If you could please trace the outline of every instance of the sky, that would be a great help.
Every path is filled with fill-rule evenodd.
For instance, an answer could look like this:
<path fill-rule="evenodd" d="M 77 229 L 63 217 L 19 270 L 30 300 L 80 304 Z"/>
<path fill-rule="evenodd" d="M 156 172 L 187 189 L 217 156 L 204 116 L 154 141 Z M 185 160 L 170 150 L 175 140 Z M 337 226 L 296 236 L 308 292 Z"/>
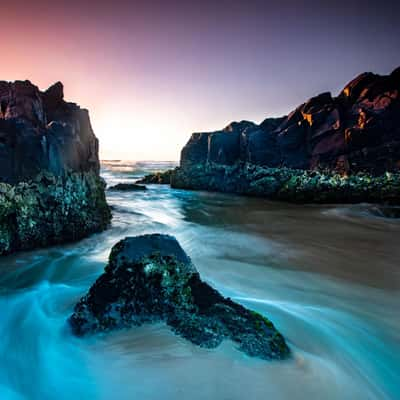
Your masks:
<path fill-rule="evenodd" d="M 1 51 L 0 80 L 28 79 L 44 90 L 57 80 L 63 82 L 66 100 L 76 102 L 89 110 L 94 130 L 100 141 L 101 159 L 160 160 L 178 160 L 180 151 L 192 132 L 222 129 L 231 121 L 244 119 L 260 122 L 267 117 L 284 115 L 312 96 L 325 91 L 337 94 L 347 82 L 365 70 L 387 75 L 400 64 L 400 1 L 295 1 L 291 0 L 269 1 L 208 1 L 132 1 L 116 0 L 110 1 L 58 0 L 8 1 L 0 0 Z"/>

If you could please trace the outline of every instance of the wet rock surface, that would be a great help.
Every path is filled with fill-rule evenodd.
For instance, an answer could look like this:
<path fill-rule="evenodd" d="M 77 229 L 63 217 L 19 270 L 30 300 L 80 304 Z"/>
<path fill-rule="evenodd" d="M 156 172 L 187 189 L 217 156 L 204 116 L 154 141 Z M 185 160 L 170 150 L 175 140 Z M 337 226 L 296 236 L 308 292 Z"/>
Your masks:
<path fill-rule="evenodd" d="M 27 250 L 81 239 L 89 234 L 103 230 L 108 226 L 111 216 L 109 208 L 106 202 L 104 191 L 105 183 L 93 172 L 85 173 L 70 173 L 58 178 L 49 173 L 41 173 L 33 180 L 15 185 L 0 183 L 0 255 L 7 254 L 19 250 Z"/>
<path fill-rule="evenodd" d="M 285 168 L 271 168 L 239 163 L 232 166 L 228 166 L 208 163 L 207 165 L 199 165 L 188 168 L 179 168 L 174 171 L 170 185 L 175 188 L 198 190 L 208 190 L 262 197 L 271 199 L 297 203 L 359 203 L 366 202 L 384 204 L 400 204 L 400 173 L 387 173 L 377 176 L 361 172 L 349 175 L 343 175 L 334 171 L 313 171 Z"/>
<path fill-rule="evenodd" d="M 162 172 L 158 172 L 151 174 L 149 174 L 137 181 L 137 183 L 142 184 L 170 184 L 173 171 L 174 170 L 169 170 Z"/>
<path fill-rule="evenodd" d="M 288 357 L 290 352 L 283 337 L 269 320 L 256 312 L 251 311 L 223 296 L 200 278 L 199 274 L 175 238 L 167 235 L 154 234 L 127 238 L 116 244 L 111 251 L 109 262 L 102 274 L 76 306 L 69 322 L 75 334 L 82 335 L 136 326 L 149 322 L 164 321 L 171 327 L 174 332 L 197 345 L 209 348 L 215 348 L 224 340 L 230 340 L 237 344 L 238 348 L 248 355 L 266 359 L 283 359 Z"/>
<path fill-rule="evenodd" d="M 108 190 L 113 191 L 143 191 L 147 190 L 146 186 L 141 185 L 137 184 L 125 183 L 119 183 L 115 185 L 108 188 Z"/>

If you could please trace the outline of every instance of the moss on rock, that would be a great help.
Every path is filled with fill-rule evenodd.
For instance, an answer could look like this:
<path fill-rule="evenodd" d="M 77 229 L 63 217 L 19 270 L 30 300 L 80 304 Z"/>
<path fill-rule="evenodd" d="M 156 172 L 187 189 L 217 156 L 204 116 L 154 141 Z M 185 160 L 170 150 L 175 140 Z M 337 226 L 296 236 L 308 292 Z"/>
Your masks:
<path fill-rule="evenodd" d="M 286 168 L 271 168 L 242 163 L 238 163 L 232 166 L 227 166 L 208 162 L 203 164 L 193 164 L 175 169 L 171 178 L 171 186 L 177 188 L 200 190 L 209 190 L 259 196 L 271 199 L 299 203 L 357 203 L 362 202 L 400 204 L 400 173 L 388 173 L 378 176 L 359 172 L 348 176 L 332 171 L 305 170 Z"/>
<path fill-rule="evenodd" d="M 75 307 L 74 312 L 69 320 L 74 332 L 78 335 L 129 327 L 155 321 L 165 321 L 175 333 L 197 345 L 213 349 L 226 339 L 233 341 L 246 354 L 264 359 L 283 359 L 289 356 L 290 352 L 283 337 L 269 320 L 260 314 L 249 310 L 228 298 L 224 298 L 221 294 L 201 279 L 199 274 L 174 237 L 166 235 L 154 234 L 125 239 L 116 244 L 112 250 L 105 271 Z"/>
<path fill-rule="evenodd" d="M 79 173 L 70 173 L 58 177 L 42 171 L 34 180 L 19 183 L 14 186 L 0 182 L 0 255 L 9 253 L 18 250 L 26 250 L 80 239 L 91 233 L 97 232 L 105 229 L 112 217 L 104 195 L 105 183 L 95 172 Z"/>

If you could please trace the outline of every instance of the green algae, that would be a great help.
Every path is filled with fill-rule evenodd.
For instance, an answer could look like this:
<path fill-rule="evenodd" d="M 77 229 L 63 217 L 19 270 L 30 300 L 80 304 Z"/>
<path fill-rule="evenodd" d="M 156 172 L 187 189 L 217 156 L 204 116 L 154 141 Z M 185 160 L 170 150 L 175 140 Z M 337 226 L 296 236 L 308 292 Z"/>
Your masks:
<path fill-rule="evenodd" d="M 242 163 L 238 163 L 232 166 L 227 166 L 208 162 L 204 164 L 196 164 L 177 168 L 173 171 L 171 179 L 171 186 L 177 188 L 200 190 L 209 190 L 242 194 L 264 197 L 271 199 L 299 203 L 357 203 L 362 202 L 400 204 L 400 172 L 390 172 L 377 176 L 364 172 L 360 172 L 348 175 L 341 174 L 331 170 L 305 170 L 286 168 L 272 168 Z"/>
<path fill-rule="evenodd" d="M 0 182 L 0 255 L 9 253 L 18 250 L 26 250 L 79 239 L 84 237 L 91 233 L 103 230 L 107 227 L 111 217 L 110 211 L 106 201 L 104 191 L 105 185 L 103 180 L 94 173 L 71 173 L 58 177 L 43 171 L 33 180 L 12 185 Z"/>

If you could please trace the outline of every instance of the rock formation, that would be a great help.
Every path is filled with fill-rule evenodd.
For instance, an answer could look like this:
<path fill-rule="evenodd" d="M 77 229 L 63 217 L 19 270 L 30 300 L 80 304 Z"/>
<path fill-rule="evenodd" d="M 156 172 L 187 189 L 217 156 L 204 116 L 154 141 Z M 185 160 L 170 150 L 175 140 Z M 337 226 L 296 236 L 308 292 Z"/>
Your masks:
<path fill-rule="evenodd" d="M 365 179 L 370 180 L 389 172 L 397 173 L 400 168 L 400 67 L 387 76 L 381 76 L 371 73 L 364 73 L 349 83 L 336 98 L 329 93 L 324 93 L 312 98 L 297 108 L 287 116 L 279 118 L 268 118 L 258 125 L 249 121 L 233 122 L 221 131 L 200 133 L 193 134 L 181 153 L 180 167 L 172 174 L 172 185 L 176 187 L 218 190 L 261 195 L 280 198 L 279 191 L 287 184 L 291 185 L 287 178 L 303 176 L 298 182 L 298 190 L 302 190 L 300 184 L 319 176 L 337 179 L 336 175 L 344 176 L 362 174 L 362 180 L 354 179 L 356 186 Z M 327 201 L 341 201 L 346 198 L 352 202 L 352 186 L 343 181 L 346 191 L 345 196 L 325 196 Z M 378 195 L 369 192 L 367 197 L 374 198 Z M 256 185 L 254 181 L 262 179 L 262 185 Z M 386 201 L 380 197 L 378 201 Z"/>
<path fill-rule="evenodd" d="M 200 278 L 199 274 L 175 238 L 167 235 L 154 234 L 127 238 L 114 245 L 105 271 L 75 307 L 74 312 L 69 321 L 75 334 L 80 335 L 136 326 L 149 322 L 164 321 L 179 335 L 200 346 L 211 348 L 218 346 L 225 338 L 237 344 L 239 349 L 249 355 L 267 359 L 282 359 L 289 356 L 289 350 L 283 337 L 269 320 L 256 312 L 251 311 L 223 296 Z"/>
<path fill-rule="evenodd" d="M 119 183 L 115 185 L 108 188 L 108 190 L 113 191 L 143 191 L 147 190 L 146 186 L 141 185 L 137 184 L 127 183 Z"/>
<path fill-rule="evenodd" d="M 171 178 L 172 170 L 168 170 L 166 171 L 156 172 L 145 176 L 141 179 L 137 181 L 137 183 L 152 184 L 170 184 L 171 182 Z"/>
<path fill-rule="evenodd" d="M 99 176 L 98 141 L 93 132 L 87 110 L 81 109 L 78 105 L 64 101 L 63 86 L 58 82 L 43 93 L 29 81 L 17 81 L 13 83 L 0 81 L 0 183 L 0 254 L 77 239 L 105 228 L 110 220 L 110 213 L 104 197 L 104 183 Z"/>

